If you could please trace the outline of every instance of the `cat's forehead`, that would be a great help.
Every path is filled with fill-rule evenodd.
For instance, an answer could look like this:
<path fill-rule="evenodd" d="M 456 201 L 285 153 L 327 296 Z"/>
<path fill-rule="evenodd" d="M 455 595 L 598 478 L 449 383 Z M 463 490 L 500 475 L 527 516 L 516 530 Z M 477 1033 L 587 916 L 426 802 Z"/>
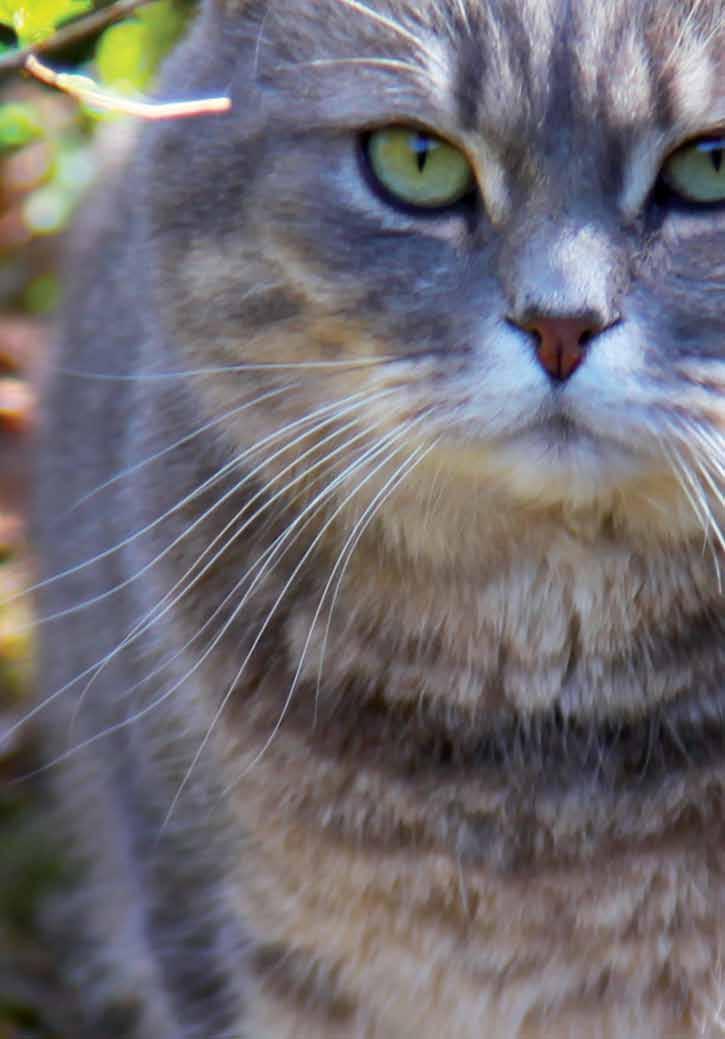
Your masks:
<path fill-rule="evenodd" d="M 496 104 L 490 90 L 517 89 L 539 110 L 543 99 L 553 114 L 566 112 L 567 102 L 598 107 L 611 119 L 631 120 L 639 117 L 686 118 L 688 106 L 701 104 L 717 92 L 725 94 L 723 51 L 725 5 L 721 0 L 549 0 L 462 0 L 449 6 L 460 10 L 465 21 L 450 38 L 452 57 L 471 61 L 478 70 L 484 106 L 495 111 Z"/>
<path fill-rule="evenodd" d="M 567 114 L 593 113 L 612 124 L 675 123 L 682 132 L 698 132 L 704 112 L 721 102 L 725 121 L 725 0 L 312 0 L 272 0 L 264 9 L 278 13 L 281 27 L 319 57 L 348 62 L 398 60 L 403 78 L 406 64 L 418 68 L 432 90 L 445 99 L 464 128 L 517 129 L 527 133 Z"/>

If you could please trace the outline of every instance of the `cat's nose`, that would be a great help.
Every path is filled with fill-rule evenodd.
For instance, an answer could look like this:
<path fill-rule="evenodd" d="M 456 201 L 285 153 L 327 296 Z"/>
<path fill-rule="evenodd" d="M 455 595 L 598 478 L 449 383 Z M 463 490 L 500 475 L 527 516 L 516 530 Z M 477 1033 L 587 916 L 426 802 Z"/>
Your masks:
<path fill-rule="evenodd" d="M 556 317 L 540 315 L 535 315 L 524 321 L 516 321 L 517 326 L 530 333 L 535 340 L 534 347 L 537 359 L 549 376 L 556 381 L 565 381 L 574 373 L 583 361 L 591 340 L 605 328 L 606 323 L 591 317 L 582 318 Z"/>

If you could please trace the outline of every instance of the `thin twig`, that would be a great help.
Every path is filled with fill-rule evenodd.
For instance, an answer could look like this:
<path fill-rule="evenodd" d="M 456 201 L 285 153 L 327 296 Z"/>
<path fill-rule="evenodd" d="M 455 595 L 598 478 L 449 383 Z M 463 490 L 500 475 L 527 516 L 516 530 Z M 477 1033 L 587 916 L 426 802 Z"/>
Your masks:
<path fill-rule="evenodd" d="M 117 3 L 74 21 L 46 39 L 18 50 L 11 51 L 0 59 L 0 73 L 25 67 L 28 58 L 33 55 L 48 53 L 76 43 L 103 30 L 112 24 L 127 17 L 139 8 L 153 2 L 153 0 L 118 0 Z"/>
<path fill-rule="evenodd" d="M 41 62 L 32 54 L 26 58 L 25 68 L 32 76 L 44 83 L 58 89 L 80 101 L 93 107 L 121 114 L 138 117 L 148 120 L 163 120 L 198 116 L 206 114 L 218 114 L 230 111 L 231 101 L 227 96 L 166 103 L 133 100 L 102 90 L 91 78 L 72 74 L 58 73 Z"/>

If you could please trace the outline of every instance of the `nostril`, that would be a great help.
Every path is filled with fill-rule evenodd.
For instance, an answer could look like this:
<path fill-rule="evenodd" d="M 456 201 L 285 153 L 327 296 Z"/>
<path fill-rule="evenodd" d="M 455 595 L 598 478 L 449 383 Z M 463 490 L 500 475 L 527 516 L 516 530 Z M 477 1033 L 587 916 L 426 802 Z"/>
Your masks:
<path fill-rule="evenodd" d="M 582 363 L 591 342 L 607 325 L 589 316 L 582 318 L 556 317 L 541 315 L 528 315 L 526 320 L 512 322 L 535 338 L 535 351 L 537 359 L 549 376 L 556 381 L 566 381 Z"/>

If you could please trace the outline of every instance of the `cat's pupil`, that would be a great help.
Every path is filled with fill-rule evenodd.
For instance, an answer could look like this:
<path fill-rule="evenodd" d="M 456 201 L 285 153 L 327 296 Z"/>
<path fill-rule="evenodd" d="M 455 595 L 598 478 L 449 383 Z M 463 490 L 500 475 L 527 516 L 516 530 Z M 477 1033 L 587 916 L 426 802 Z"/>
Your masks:
<path fill-rule="evenodd" d="M 725 148 L 719 148 L 711 150 L 710 154 L 712 163 L 715 170 L 719 173 L 721 169 L 723 161 L 723 156 L 725 152 Z"/>
<path fill-rule="evenodd" d="M 411 140 L 411 145 L 413 150 L 416 154 L 416 158 L 418 171 L 422 174 L 427 163 L 432 150 L 432 143 L 430 137 L 423 133 L 417 133 Z"/>

